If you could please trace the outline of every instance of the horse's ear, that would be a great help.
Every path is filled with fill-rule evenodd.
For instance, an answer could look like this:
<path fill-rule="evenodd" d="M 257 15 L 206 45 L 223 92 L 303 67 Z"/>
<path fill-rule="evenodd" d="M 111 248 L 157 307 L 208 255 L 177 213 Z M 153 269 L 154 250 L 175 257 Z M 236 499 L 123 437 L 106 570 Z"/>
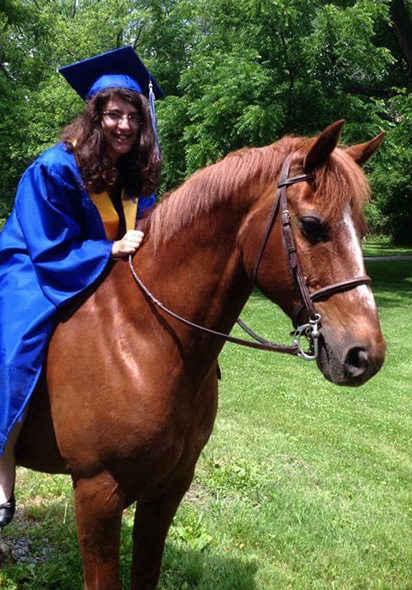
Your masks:
<path fill-rule="evenodd" d="M 361 144 L 355 145 L 350 147 L 345 150 L 348 155 L 351 156 L 358 165 L 361 166 L 376 152 L 382 143 L 386 132 L 382 132 L 369 141 Z"/>
<path fill-rule="evenodd" d="M 304 169 L 305 173 L 310 173 L 317 167 L 325 163 L 326 160 L 335 148 L 339 140 L 342 128 L 344 124 L 345 120 L 341 119 L 330 125 L 322 132 L 310 149 L 305 158 L 304 165 Z"/>

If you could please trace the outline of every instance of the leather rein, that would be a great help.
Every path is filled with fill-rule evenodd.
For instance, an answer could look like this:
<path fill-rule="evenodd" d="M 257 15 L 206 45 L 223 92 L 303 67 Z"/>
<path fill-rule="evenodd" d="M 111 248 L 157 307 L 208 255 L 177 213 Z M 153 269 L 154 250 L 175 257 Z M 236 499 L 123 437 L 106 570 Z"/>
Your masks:
<path fill-rule="evenodd" d="M 313 174 L 303 174 L 288 178 L 290 165 L 293 154 L 289 154 L 282 167 L 276 195 L 252 272 L 252 281 L 256 286 L 259 266 L 280 209 L 283 245 L 290 275 L 301 300 L 293 312 L 292 319 L 295 329 L 293 333 L 293 345 L 282 345 L 271 342 L 263 338 L 251 330 L 241 319 L 236 321 L 255 341 L 246 340 L 199 325 L 175 313 L 155 298 L 137 274 L 133 266 L 133 257 L 129 254 L 129 266 L 134 279 L 148 298 L 152 302 L 160 309 L 179 321 L 190 327 L 211 335 L 220 337 L 229 342 L 248 347 L 275 352 L 290 354 L 308 360 L 315 360 L 319 353 L 319 338 L 321 334 L 321 315 L 314 309 L 313 302 L 321 299 L 325 299 L 334 294 L 355 288 L 360 285 L 371 284 L 371 279 L 367 275 L 348 279 L 338 282 L 310 293 L 304 276 L 300 267 L 290 222 L 291 220 L 287 204 L 287 187 L 296 183 L 313 180 Z M 297 319 L 304 308 L 308 312 L 309 322 L 299 326 Z M 309 349 L 305 351 L 300 341 L 303 336 L 309 344 Z"/>

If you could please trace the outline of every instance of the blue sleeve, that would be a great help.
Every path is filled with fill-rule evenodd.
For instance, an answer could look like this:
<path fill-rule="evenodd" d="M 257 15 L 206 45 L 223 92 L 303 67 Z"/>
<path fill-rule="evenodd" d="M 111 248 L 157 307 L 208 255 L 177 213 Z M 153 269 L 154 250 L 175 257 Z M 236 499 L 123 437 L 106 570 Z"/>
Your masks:
<path fill-rule="evenodd" d="M 28 169 L 21 180 L 16 197 L 16 213 L 38 281 L 45 295 L 58 307 L 62 305 L 92 284 L 104 270 L 110 257 L 112 244 L 97 231 L 92 240 L 87 233 L 87 217 L 91 212 L 82 207 L 82 192 L 70 177 L 64 179 L 48 166 L 37 162 Z"/>
<path fill-rule="evenodd" d="M 137 217 L 137 219 L 141 219 L 147 216 L 154 207 L 156 203 L 156 198 L 154 193 L 153 193 L 148 197 L 139 197 Z"/>

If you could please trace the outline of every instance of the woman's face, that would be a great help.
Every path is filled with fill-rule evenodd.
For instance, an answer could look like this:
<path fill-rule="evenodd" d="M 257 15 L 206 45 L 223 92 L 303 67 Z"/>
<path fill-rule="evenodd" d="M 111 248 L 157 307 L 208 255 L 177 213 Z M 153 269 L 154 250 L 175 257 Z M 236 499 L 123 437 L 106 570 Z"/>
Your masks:
<path fill-rule="evenodd" d="M 115 95 L 107 101 L 103 111 L 101 124 L 109 157 L 114 164 L 121 155 L 128 153 L 132 148 L 137 138 L 140 124 L 139 119 L 139 114 L 135 106 L 128 102 L 124 101 Z"/>

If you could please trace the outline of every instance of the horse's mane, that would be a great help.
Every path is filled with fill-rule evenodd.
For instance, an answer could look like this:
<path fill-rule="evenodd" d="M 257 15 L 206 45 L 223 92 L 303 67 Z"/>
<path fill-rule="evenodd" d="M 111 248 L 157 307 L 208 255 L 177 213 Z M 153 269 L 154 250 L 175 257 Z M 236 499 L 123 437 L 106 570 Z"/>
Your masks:
<path fill-rule="evenodd" d="M 269 183 L 273 185 L 288 154 L 294 152 L 303 159 L 315 139 L 287 136 L 275 143 L 262 148 L 244 148 L 229 154 L 221 160 L 196 172 L 177 189 L 164 195 L 162 200 L 142 226 L 142 230 L 150 234 L 157 245 L 168 240 L 183 228 L 192 224 L 195 219 L 202 215 L 208 214 L 219 204 L 230 198 L 231 202 L 239 206 L 239 201 L 249 192 L 244 188 L 253 187 L 252 198 L 258 198 Z M 345 204 L 349 203 L 355 216 L 362 216 L 363 206 L 369 195 L 369 186 L 361 169 L 343 149 L 336 148 L 325 164 L 315 170 L 315 182 L 319 211 L 332 223 L 336 222 Z"/>

